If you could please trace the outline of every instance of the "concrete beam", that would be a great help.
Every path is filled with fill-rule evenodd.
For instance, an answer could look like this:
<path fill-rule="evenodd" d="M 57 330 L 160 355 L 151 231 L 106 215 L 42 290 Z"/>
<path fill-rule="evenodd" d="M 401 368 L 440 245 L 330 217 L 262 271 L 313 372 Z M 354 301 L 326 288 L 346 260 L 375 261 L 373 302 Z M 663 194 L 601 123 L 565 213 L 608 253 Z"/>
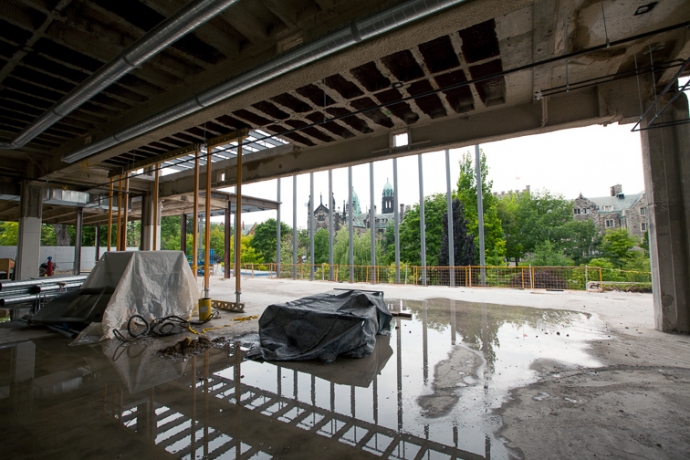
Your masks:
<path fill-rule="evenodd" d="M 39 186 L 31 185 L 30 181 L 25 180 L 22 184 L 20 208 L 19 229 L 19 238 L 17 252 L 17 257 L 15 275 L 15 280 L 26 280 L 39 275 L 40 255 L 40 247 L 42 216 L 42 188 Z"/>
<path fill-rule="evenodd" d="M 595 87 L 549 97 L 547 102 L 550 115 L 547 121 L 543 118 L 542 105 L 530 103 L 517 106 L 506 107 L 466 117 L 443 118 L 439 121 L 409 126 L 410 145 L 394 149 L 390 147 L 388 132 L 353 139 L 336 144 L 319 146 L 306 149 L 281 150 L 273 149 L 254 153 L 243 159 L 243 183 L 252 183 L 274 178 L 360 164 L 371 161 L 375 161 L 453 148 L 460 148 L 476 144 L 576 127 L 615 122 L 624 118 L 625 114 L 617 112 L 614 97 L 609 95 L 608 103 L 603 104 L 599 92 Z M 161 184 L 161 197 L 189 193 L 193 188 L 193 173 L 183 172 L 178 174 L 166 176 Z M 214 175 L 213 188 L 229 187 L 236 184 L 235 158 L 214 164 Z"/>

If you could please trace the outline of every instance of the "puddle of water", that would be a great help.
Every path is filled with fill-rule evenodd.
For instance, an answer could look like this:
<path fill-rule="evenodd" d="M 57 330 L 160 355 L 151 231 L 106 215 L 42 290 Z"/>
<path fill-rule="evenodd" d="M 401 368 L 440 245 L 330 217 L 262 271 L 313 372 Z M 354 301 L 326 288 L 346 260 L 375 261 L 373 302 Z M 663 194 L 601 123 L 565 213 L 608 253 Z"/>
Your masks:
<path fill-rule="evenodd" d="M 167 344 L 152 341 L 119 348 L 117 342 L 100 347 L 67 347 L 61 338 L 42 339 L 0 349 L 0 428 L 7 434 L 4 449 L 12 458 L 88 456 L 159 456 L 168 453 L 180 458 L 316 458 L 329 457 L 440 458 L 510 458 L 510 452 L 494 435 L 501 422 L 491 411 L 507 399 L 509 390 L 533 382 L 545 371 L 601 365 L 587 353 L 587 341 L 605 339 L 602 322 L 583 313 L 438 300 L 402 302 L 413 317 L 395 319 L 391 337 L 379 336 L 374 354 L 362 360 L 340 359 L 328 365 L 313 362 L 283 363 L 240 362 L 232 347 L 211 350 L 182 362 L 159 359 L 155 352 Z"/>

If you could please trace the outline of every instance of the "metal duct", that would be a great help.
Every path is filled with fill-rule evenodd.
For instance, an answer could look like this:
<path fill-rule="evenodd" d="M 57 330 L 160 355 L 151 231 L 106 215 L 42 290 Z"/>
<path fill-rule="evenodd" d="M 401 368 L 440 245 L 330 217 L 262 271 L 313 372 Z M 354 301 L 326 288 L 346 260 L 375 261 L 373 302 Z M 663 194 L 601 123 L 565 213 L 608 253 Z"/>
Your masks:
<path fill-rule="evenodd" d="M 83 282 L 87 277 L 87 275 L 79 275 L 75 276 L 44 277 L 37 279 L 36 278 L 23 281 L 4 281 L 0 282 L 0 291 L 8 291 L 25 288 L 31 288 L 37 286 L 49 284 Z"/>
<path fill-rule="evenodd" d="M 225 9 L 240 0 L 200 0 L 184 7 L 143 36 L 120 55 L 93 74 L 41 116 L 35 120 L 20 133 L 11 142 L 0 142 L 0 149 L 16 149 L 21 148 L 54 124 L 100 92 L 174 42 L 214 17 Z"/>
<path fill-rule="evenodd" d="M 140 122 L 119 131 L 112 135 L 72 153 L 63 156 L 62 161 L 72 163 L 189 115 L 209 106 L 265 83 L 280 76 L 350 47 L 359 42 L 370 39 L 462 3 L 467 0 L 412 0 L 389 10 L 358 21 L 353 21 L 350 26 L 310 44 L 300 47 L 250 71 Z"/>

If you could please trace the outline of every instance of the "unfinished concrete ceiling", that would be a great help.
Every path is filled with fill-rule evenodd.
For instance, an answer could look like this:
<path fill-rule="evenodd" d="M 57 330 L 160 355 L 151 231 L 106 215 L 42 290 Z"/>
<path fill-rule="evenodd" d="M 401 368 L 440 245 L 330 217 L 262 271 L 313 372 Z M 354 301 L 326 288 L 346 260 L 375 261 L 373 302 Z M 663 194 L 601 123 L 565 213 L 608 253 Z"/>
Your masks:
<path fill-rule="evenodd" d="M 330 56 L 130 140 L 119 143 L 72 165 L 62 161 L 63 156 L 143 120 L 318 38 L 349 26 L 351 21 L 405 3 L 398 1 L 322 0 L 308 1 L 241 0 L 116 82 L 19 150 L 0 150 L 0 172 L 7 176 L 54 180 L 84 190 L 142 160 L 242 128 L 275 136 L 301 154 L 357 150 L 366 145 L 356 140 L 385 138 L 391 133 L 449 126 L 447 120 L 483 119 L 494 125 L 514 125 L 521 116 L 532 118 L 531 107 L 538 108 L 543 131 L 578 123 L 628 121 L 638 114 L 629 109 L 649 100 L 652 80 L 658 87 L 666 83 L 688 55 L 690 3 L 682 0 L 503 0 L 469 1 Z M 0 3 L 0 139 L 8 141 L 80 83 L 185 4 L 182 0 L 73 1 L 69 0 L 7 0 Z M 599 114 L 568 117 L 566 102 L 547 112 L 546 99 L 579 92 L 585 94 L 617 78 L 634 84 L 636 67 L 643 74 L 640 94 L 626 92 L 624 103 L 597 95 Z M 334 158 L 330 163 L 304 161 L 301 171 L 377 158 L 373 150 L 364 154 Z M 413 152 L 441 145 L 412 136 Z M 295 173 L 301 166 L 263 174 L 261 178 Z M 466 144 L 471 135 L 443 142 L 443 146 Z M 502 136 L 519 135 L 527 128 L 510 128 Z M 135 183 L 133 189 L 147 190 L 151 182 Z M 168 194 L 189 192 L 178 187 Z"/>

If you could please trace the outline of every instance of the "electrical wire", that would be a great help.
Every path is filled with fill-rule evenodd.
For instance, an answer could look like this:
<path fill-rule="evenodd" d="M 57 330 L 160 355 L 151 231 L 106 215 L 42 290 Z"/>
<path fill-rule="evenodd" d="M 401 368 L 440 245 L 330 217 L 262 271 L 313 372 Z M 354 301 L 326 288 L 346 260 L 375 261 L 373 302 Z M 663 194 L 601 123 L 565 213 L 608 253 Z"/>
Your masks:
<path fill-rule="evenodd" d="M 178 334 L 186 329 L 196 333 L 191 327 L 203 325 L 214 319 L 220 319 L 220 313 L 215 310 L 212 315 L 207 319 L 203 321 L 191 321 L 175 315 L 166 316 L 148 321 L 141 315 L 135 314 L 128 319 L 126 328 L 127 332 L 131 338 L 125 337 L 120 330 L 114 328 L 113 333 L 116 338 L 123 342 L 132 342 L 144 337 L 165 337 Z"/>

